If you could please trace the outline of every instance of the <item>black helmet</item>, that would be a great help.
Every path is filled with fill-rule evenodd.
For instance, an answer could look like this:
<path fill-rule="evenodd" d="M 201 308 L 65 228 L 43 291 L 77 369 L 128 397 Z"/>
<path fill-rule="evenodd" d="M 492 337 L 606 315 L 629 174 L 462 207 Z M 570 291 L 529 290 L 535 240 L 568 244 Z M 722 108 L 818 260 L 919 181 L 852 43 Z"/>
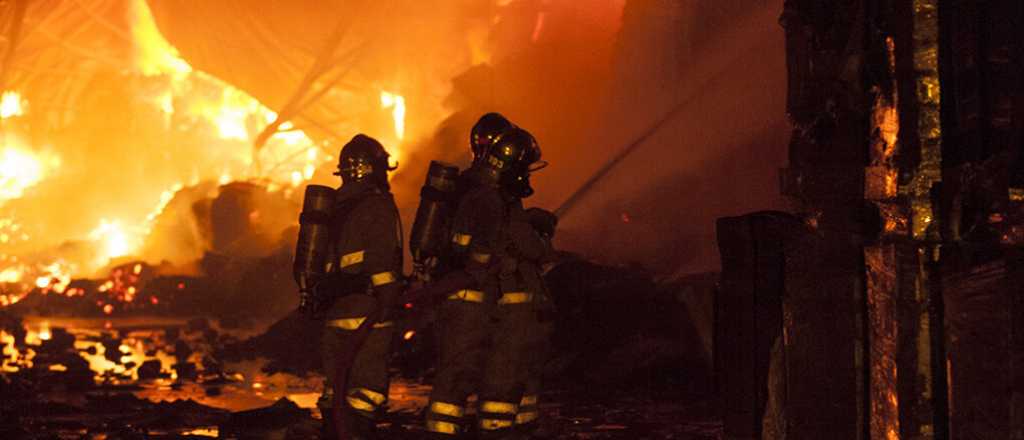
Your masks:
<path fill-rule="evenodd" d="M 538 161 L 540 152 L 532 135 L 520 128 L 514 126 L 486 149 L 484 155 L 480 160 L 477 165 L 483 175 L 487 180 L 500 185 L 514 195 L 521 197 L 526 197 L 533 193 L 529 186 L 529 179 L 530 165 Z"/>
<path fill-rule="evenodd" d="M 534 193 L 530 183 L 530 176 L 532 172 L 537 171 L 545 167 L 548 163 L 541 161 L 541 150 L 535 138 L 527 131 L 518 129 L 527 135 L 530 141 L 528 147 L 525 152 L 521 161 L 514 167 L 514 171 L 503 176 L 503 184 L 508 192 L 513 195 L 520 198 L 526 198 L 530 196 Z"/>
<path fill-rule="evenodd" d="M 491 112 L 482 116 L 472 128 L 470 136 L 470 143 L 473 155 L 473 159 L 474 163 L 482 159 L 488 147 L 498 140 L 501 136 L 513 127 L 512 123 L 499 113 Z"/>
<path fill-rule="evenodd" d="M 342 149 L 339 156 L 338 170 L 334 174 L 342 177 L 343 182 L 371 182 L 387 188 L 387 172 L 395 168 L 389 168 L 388 160 L 389 155 L 381 144 L 376 140 L 363 134 L 356 134 Z"/>

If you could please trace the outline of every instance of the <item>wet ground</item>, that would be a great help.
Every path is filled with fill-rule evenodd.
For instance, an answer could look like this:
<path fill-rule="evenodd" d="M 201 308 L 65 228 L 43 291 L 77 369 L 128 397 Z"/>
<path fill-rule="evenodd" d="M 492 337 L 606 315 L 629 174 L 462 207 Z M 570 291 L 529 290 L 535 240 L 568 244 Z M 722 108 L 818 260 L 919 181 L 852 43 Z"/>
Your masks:
<path fill-rule="evenodd" d="M 3 372 L 0 378 L 0 439 L 268 438 L 316 438 L 319 415 L 315 404 L 323 378 L 313 373 L 304 377 L 285 373 L 264 373 L 265 359 L 225 362 L 219 355 L 224 347 L 256 333 L 237 330 L 226 331 L 213 322 L 203 319 L 134 318 L 130 319 L 62 319 L 27 317 L 20 328 L 9 328 L 0 332 L 0 344 L 3 348 Z M 650 390 L 553 390 L 542 396 L 543 425 L 541 435 L 554 439 L 720 439 L 721 427 L 709 403 L 672 397 L 661 390 L 656 397 Z M 430 389 L 417 378 L 396 378 L 390 390 L 389 413 L 380 425 L 391 439 L 422 438 L 419 423 Z"/>

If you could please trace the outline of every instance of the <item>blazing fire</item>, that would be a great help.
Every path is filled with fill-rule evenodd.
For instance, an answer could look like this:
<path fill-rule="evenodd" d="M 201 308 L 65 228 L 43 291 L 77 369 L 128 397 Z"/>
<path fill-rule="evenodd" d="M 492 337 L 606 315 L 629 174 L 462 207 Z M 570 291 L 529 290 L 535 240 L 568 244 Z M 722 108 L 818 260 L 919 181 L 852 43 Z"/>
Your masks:
<path fill-rule="evenodd" d="M 382 91 L 380 95 L 382 108 L 387 109 L 391 109 L 395 137 L 399 143 L 405 138 L 405 121 L 406 111 L 405 98 L 400 95 L 385 91 Z M 397 165 L 401 151 L 397 145 L 389 147 L 390 155 L 391 166 Z"/>
<path fill-rule="evenodd" d="M 0 119 L 4 119 L 15 116 L 20 116 L 24 114 L 23 103 L 21 96 L 19 93 L 12 91 L 5 91 L 0 99 Z"/>
<path fill-rule="evenodd" d="M 15 139 L 8 136 L 0 150 L 0 202 L 21 197 L 25 190 L 39 183 L 50 173 L 59 167 L 60 161 L 57 157 L 31 151 L 30 149 L 19 146 L 16 142 L 9 142 Z"/>
<path fill-rule="evenodd" d="M 17 303 L 32 289 L 65 293 L 72 276 L 91 275 L 114 259 L 136 254 L 147 241 L 158 218 L 178 192 L 185 188 L 183 181 L 195 186 L 205 179 L 225 184 L 235 181 L 256 181 L 272 191 L 286 190 L 286 196 L 312 178 L 319 167 L 332 159 L 320 151 L 321 147 L 288 121 L 257 153 L 250 144 L 261 129 L 276 118 L 276 113 L 248 94 L 212 76 L 193 68 L 161 34 L 145 0 L 130 0 L 128 11 L 133 52 L 132 64 L 136 73 L 163 87 L 148 91 L 141 102 L 152 106 L 160 114 L 164 114 L 165 129 L 169 132 L 185 130 L 209 133 L 213 141 L 203 138 L 205 156 L 188 159 L 196 162 L 193 168 L 171 185 L 144 186 L 151 189 L 149 199 L 94 207 L 96 212 L 82 212 L 82 218 L 96 226 L 66 240 L 88 240 L 94 248 L 89 261 L 28 261 L 10 253 L 19 252 L 9 247 L 0 258 L 0 306 Z M 24 200 L 28 189 L 45 183 L 62 172 L 60 157 L 19 141 L 19 118 L 6 121 L 0 145 L 0 209 L 12 201 Z M 7 245 L 17 244 L 24 250 L 30 246 L 28 231 L 22 230 L 17 210 L 4 209 L 0 216 L 0 243 Z M 5 91 L 0 100 L 0 119 L 27 115 L 28 102 L 19 92 Z M 404 98 L 394 95 L 389 98 L 396 117 L 404 118 Z M 403 136 L 404 127 L 396 124 L 396 134 Z M 173 151 L 166 156 L 173 161 Z"/>
<path fill-rule="evenodd" d="M 129 234 L 124 229 L 119 220 L 112 220 L 102 219 L 100 225 L 89 234 L 89 238 L 99 243 L 103 252 L 103 260 L 127 255 L 134 247 L 129 238 Z"/>

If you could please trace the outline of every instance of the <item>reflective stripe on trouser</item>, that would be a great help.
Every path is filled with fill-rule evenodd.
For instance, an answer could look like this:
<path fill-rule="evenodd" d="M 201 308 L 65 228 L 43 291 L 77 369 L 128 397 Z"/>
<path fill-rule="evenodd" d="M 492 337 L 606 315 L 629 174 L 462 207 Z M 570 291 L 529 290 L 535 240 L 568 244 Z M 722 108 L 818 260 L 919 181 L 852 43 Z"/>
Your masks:
<path fill-rule="evenodd" d="M 478 427 L 483 431 L 493 431 L 511 428 L 514 424 L 515 417 L 518 411 L 518 406 L 516 403 L 491 400 L 483 400 L 479 402 L 477 418 L 478 418 Z"/>
<path fill-rule="evenodd" d="M 494 302 L 474 302 L 457 298 L 461 300 L 445 301 L 440 308 L 437 320 L 439 341 L 440 360 L 430 399 L 434 402 L 462 403 L 474 392 L 480 396 L 480 401 L 503 402 L 512 406 L 512 412 L 493 403 L 490 409 L 503 409 L 497 413 L 478 413 L 478 420 L 487 419 L 480 427 L 490 432 L 513 427 L 517 408 L 523 393 L 523 386 L 530 358 L 526 352 L 530 342 L 531 328 L 536 322 L 536 314 L 533 307 L 511 307 L 499 306 Z M 430 418 L 428 413 L 428 422 L 441 418 Z"/>
<path fill-rule="evenodd" d="M 428 432 L 453 435 L 457 434 L 463 431 L 463 418 L 465 414 L 465 408 L 459 404 L 437 401 L 431 401 L 427 408 L 425 427 Z"/>
<path fill-rule="evenodd" d="M 536 421 L 539 417 L 538 397 L 535 393 L 530 395 L 524 395 L 519 405 L 519 410 L 516 416 L 515 421 L 517 425 L 527 424 Z M 529 382 L 527 388 L 529 393 Z"/>
<path fill-rule="evenodd" d="M 372 417 L 379 411 L 385 402 L 389 383 L 387 365 L 394 328 L 386 323 L 381 323 L 385 325 L 376 325 L 360 348 L 349 371 L 345 397 L 342 402 L 361 416 Z M 353 333 L 348 327 L 356 328 L 375 305 L 375 299 L 368 295 L 350 295 L 337 299 L 328 311 L 321 343 L 325 379 L 321 410 L 330 409 L 330 394 L 333 390 L 335 377 L 337 373 L 337 361 L 343 351 L 353 343 Z M 355 318 L 345 317 L 355 315 Z"/>
<path fill-rule="evenodd" d="M 347 391 L 346 400 L 348 405 L 355 410 L 372 414 L 379 410 L 388 398 L 385 394 L 365 388 L 351 388 Z"/>
<path fill-rule="evenodd" d="M 345 330 L 357 330 L 364 320 L 365 321 L 366 317 L 354 317 L 352 318 L 344 318 L 331 320 L 327 321 L 325 325 L 328 327 L 333 327 Z M 394 325 L 392 321 L 385 321 L 374 323 L 373 328 L 377 329 L 390 327 Z"/>
<path fill-rule="evenodd" d="M 506 292 L 498 300 L 498 305 L 508 305 L 528 303 L 533 301 L 534 297 L 534 293 L 524 292 Z M 448 296 L 448 300 L 459 300 L 480 303 L 484 301 L 485 297 L 484 292 L 475 290 L 464 289 L 456 292 Z"/>

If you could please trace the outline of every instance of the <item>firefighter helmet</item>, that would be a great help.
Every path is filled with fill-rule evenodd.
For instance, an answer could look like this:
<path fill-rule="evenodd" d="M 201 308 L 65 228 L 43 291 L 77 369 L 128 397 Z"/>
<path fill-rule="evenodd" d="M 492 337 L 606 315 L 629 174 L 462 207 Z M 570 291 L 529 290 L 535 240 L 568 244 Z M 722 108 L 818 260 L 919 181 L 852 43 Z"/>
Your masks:
<path fill-rule="evenodd" d="M 470 136 L 470 143 L 473 155 L 473 159 L 474 163 L 482 159 L 490 145 L 496 142 L 501 136 L 514 127 L 512 123 L 499 113 L 491 112 L 482 116 L 472 128 Z"/>
<path fill-rule="evenodd" d="M 539 149 L 535 147 L 535 142 L 532 136 L 526 131 L 517 127 L 513 127 L 489 146 L 477 166 L 484 177 L 488 180 L 499 185 L 512 194 L 521 197 L 526 197 L 532 194 L 529 183 L 530 166 L 539 160 Z"/>
<path fill-rule="evenodd" d="M 345 183 L 352 182 L 370 182 L 387 187 L 387 172 L 395 169 L 389 167 L 388 161 L 389 155 L 382 145 L 377 140 L 362 134 L 357 134 L 343 147 L 339 155 L 338 169 L 334 174 L 340 176 Z"/>
<path fill-rule="evenodd" d="M 502 177 L 503 185 L 510 194 L 520 198 L 526 198 L 530 196 L 534 193 L 530 181 L 531 173 L 544 168 L 548 163 L 541 161 L 541 151 L 539 145 L 534 137 L 527 131 L 520 129 L 529 141 L 526 149 L 521 160 L 516 163 L 511 171 Z"/>

